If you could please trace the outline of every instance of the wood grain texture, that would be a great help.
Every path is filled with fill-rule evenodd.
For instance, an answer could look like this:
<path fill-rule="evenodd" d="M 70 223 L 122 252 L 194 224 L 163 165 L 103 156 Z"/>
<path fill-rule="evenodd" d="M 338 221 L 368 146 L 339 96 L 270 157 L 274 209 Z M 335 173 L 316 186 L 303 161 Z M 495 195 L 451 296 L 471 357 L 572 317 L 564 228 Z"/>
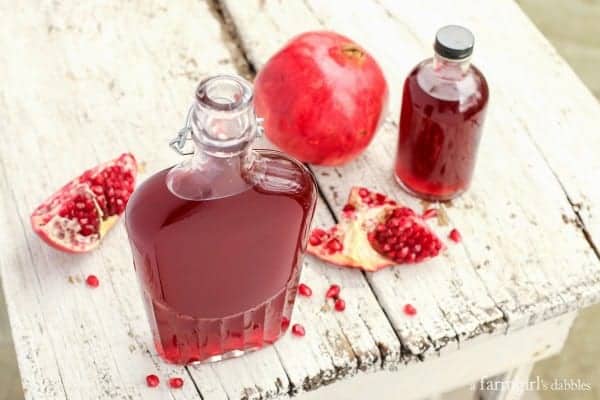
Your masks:
<path fill-rule="evenodd" d="M 599 300 L 599 262 L 589 243 L 598 239 L 599 192 L 592 184 L 598 170 L 593 150 L 600 148 L 594 129 L 600 117 L 598 105 L 512 3 L 496 0 L 480 5 L 460 0 L 455 7 L 433 0 L 408 8 L 392 0 L 346 1 L 343 8 L 331 1 L 222 0 L 219 4 L 231 20 L 247 58 L 258 69 L 289 37 L 306 29 L 332 28 L 355 38 L 378 58 L 391 87 L 390 112 L 370 149 L 353 164 L 334 169 L 313 168 L 325 196 L 319 203 L 314 225 L 329 226 L 335 222 L 323 200 L 338 212 L 352 184 L 358 183 L 389 193 L 419 210 L 421 205 L 399 191 L 389 174 L 394 155 L 401 82 L 416 61 L 428 55 L 435 28 L 451 20 L 473 27 L 478 38 L 476 60 L 491 81 L 492 100 L 473 189 L 451 205 L 436 205 L 448 218 L 449 224 L 434 227 L 444 236 L 456 225 L 466 238 L 461 245 L 450 245 L 444 256 L 415 268 L 396 268 L 373 274 L 332 267 L 307 257 L 302 279 L 313 288 L 313 298 L 299 298 L 293 320 L 307 326 L 307 336 L 301 339 L 288 335 L 269 348 L 235 360 L 186 368 L 163 364 L 154 352 L 122 225 L 108 235 L 98 252 L 74 257 L 51 250 L 34 236 L 27 221 L 32 208 L 77 172 L 131 149 L 146 167 L 142 178 L 179 160 L 165 145 L 182 122 L 197 81 L 208 74 L 243 72 L 245 59 L 237 53 L 212 6 L 201 0 L 81 3 L 25 0 L 15 5 L 0 4 L 3 25 L 0 31 L 0 173 L 0 267 L 25 394 L 27 399 L 258 399 L 285 398 L 338 381 L 358 379 L 372 372 L 427 365 L 419 362 L 481 343 L 496 335 L 540 322 Z M 146 389 L 143 378 L 149 373 L 187 377 L 183 390 Z M 332 282 L 341 284 L 348 306 L 344 313 L 334 312 L 321 296 Z M 82 282 L 90 272 L 100 276 L 101 286 L 92 292 Z M 419 316 L 410 319 L 399 311 L 407 301 L 416 305 Z M 508 34 L 522 45 L 509 47 L 503 27 L 509 23 L 515 29 Z M 524 63 L 506 64 L 506 53 Z M 564 131 L 581 131 L 575 139 Z M 529 87 L 542 93 L 531 97 Z M 570 94 L 556 99 L 557 91 Z"/>

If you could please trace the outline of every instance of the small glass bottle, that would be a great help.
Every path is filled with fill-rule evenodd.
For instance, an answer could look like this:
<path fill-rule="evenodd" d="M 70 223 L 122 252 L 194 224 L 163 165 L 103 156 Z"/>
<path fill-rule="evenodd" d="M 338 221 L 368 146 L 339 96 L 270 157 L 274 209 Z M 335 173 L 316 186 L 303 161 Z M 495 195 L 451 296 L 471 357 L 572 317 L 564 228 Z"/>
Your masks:
<path fill-rule="evenodd" d="M 399 129 L 399 137 L 395 170 L 395 176 L 400 185 L 409 193 L 428 200 L 449 200 L 461 194 L 468 189 L 471 181 L 488 101 L 488 85 L 482 73 L 470 61 L 474 43 L 474 37 L 470 31 L 460 26 L 451 25 L 441 28 L 437 33 L 434 47 L 435 53 L 433 58 L 426 59 L 416 66 L 406 79 L 404 86 Z"/>
<path fill-rule="evenodd" d="M 188 116 L 188 125 L 171 144 L 180 151 L 184 148 L 187 135 L 191 135 L 196 147 L 193 157 L 179 165 L 160 171 L 143 182 L 130 198 L 126 211 L 126 226 L 157 352 L 167 361 L 179 364 L 218 360 L 242 354 L 277 340 L 289 326 L 310 223 L 313 215 L 317 194 L 313 176 L 304 165 L 277 151 L 250 149 L 250 145 L 260 127 L 254 112 L 251 87 L 245 80 L 232 76 L 214 76 L 201 82 L 197 88 L 195 102 Z"/>

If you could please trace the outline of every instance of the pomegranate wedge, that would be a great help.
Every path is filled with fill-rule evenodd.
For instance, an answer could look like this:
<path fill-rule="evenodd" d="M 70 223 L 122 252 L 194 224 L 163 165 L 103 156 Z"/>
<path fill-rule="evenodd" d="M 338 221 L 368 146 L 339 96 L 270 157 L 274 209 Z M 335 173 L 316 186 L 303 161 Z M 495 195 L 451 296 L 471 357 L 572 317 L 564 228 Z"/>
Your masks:
<path fill-rule="evenodd" d="M 45 242 L 59 250 L 74 253 L 87 252 L 97 247 L 100 241 L 124 211 L 128 200 L 133 190 L 137 173 L 137 164 L 133 154 L 125 153 L 115 159 L 87 170 L 57 191 L 34 210 L 31 216 L 31 223 L 34 230 Z"/>
<path fill-rule="evenodd" d="M 357 187 L 352 189 L 347 203 L 344 207 L 342 221 L 328 230 L 314 229 L 309 238 L 308 252 L 326 261 L 343 266 L 358 268 L 368 271 L 374 271 L 396 264 L 417 263 L 438 255 L 444 246 L 437 236 L 426 223 L 424 217 L 416 214 L 412 209 L 400 205 L 385 195 Z"/>

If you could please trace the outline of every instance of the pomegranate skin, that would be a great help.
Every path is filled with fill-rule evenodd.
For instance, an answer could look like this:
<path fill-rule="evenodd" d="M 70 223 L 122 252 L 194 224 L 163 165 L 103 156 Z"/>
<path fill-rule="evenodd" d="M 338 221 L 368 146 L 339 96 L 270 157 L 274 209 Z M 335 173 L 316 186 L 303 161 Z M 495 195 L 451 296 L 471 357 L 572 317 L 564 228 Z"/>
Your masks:
<path fill-rule="evenodd" d="M 355 158 L 368 146 L 383 118 L 387 102 L 388 88 L 383 72 L 375 60 L 363 49 L 349 38 L 330 31 L 315 31 L 302 34 L 293 39 L 271 58 L 259 72 L 255 82 L 255 107 L 258 115 L 264 118 L 265 133 L 271 142 L 281 149 L 304 162 L 329 166 L 341 165 Z"/>

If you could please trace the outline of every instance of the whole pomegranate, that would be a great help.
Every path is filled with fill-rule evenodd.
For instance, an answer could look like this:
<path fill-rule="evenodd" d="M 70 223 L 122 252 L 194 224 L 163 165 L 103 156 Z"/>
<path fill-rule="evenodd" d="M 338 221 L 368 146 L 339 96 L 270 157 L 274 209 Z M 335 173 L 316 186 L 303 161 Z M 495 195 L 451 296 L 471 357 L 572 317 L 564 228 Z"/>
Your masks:
<path fill-rule="evenodd" d="M 332 166 L 343 164 L 358 156 L 371 141 L 382 119 L 387 101 L 387 84 L 380 68 L 374 59 L 360 46 L 348 38 L 334 32 L 318 31 L 302 34 L 291 40 L 286 46 L 273 56 L 259 72 L 255 82 L 255 107 L 258 115 L 264 118 L 265 135 L 279 148 L 304 162 Z"/>
<path fill-rule="evenodd" d="M 125 209 L 126 204 L 133 190 L 137 173 L 137 164 L 133 154 L 125 153 L 117 158 L 85 171 L 54 193 L 34 210 L 31 216 L 31 223 L 34 230 L 42 239 L 50 245 L 60 250 L 73 253 L 85 252 L 96 248 L 106 232 L 111 228 Z"/>

